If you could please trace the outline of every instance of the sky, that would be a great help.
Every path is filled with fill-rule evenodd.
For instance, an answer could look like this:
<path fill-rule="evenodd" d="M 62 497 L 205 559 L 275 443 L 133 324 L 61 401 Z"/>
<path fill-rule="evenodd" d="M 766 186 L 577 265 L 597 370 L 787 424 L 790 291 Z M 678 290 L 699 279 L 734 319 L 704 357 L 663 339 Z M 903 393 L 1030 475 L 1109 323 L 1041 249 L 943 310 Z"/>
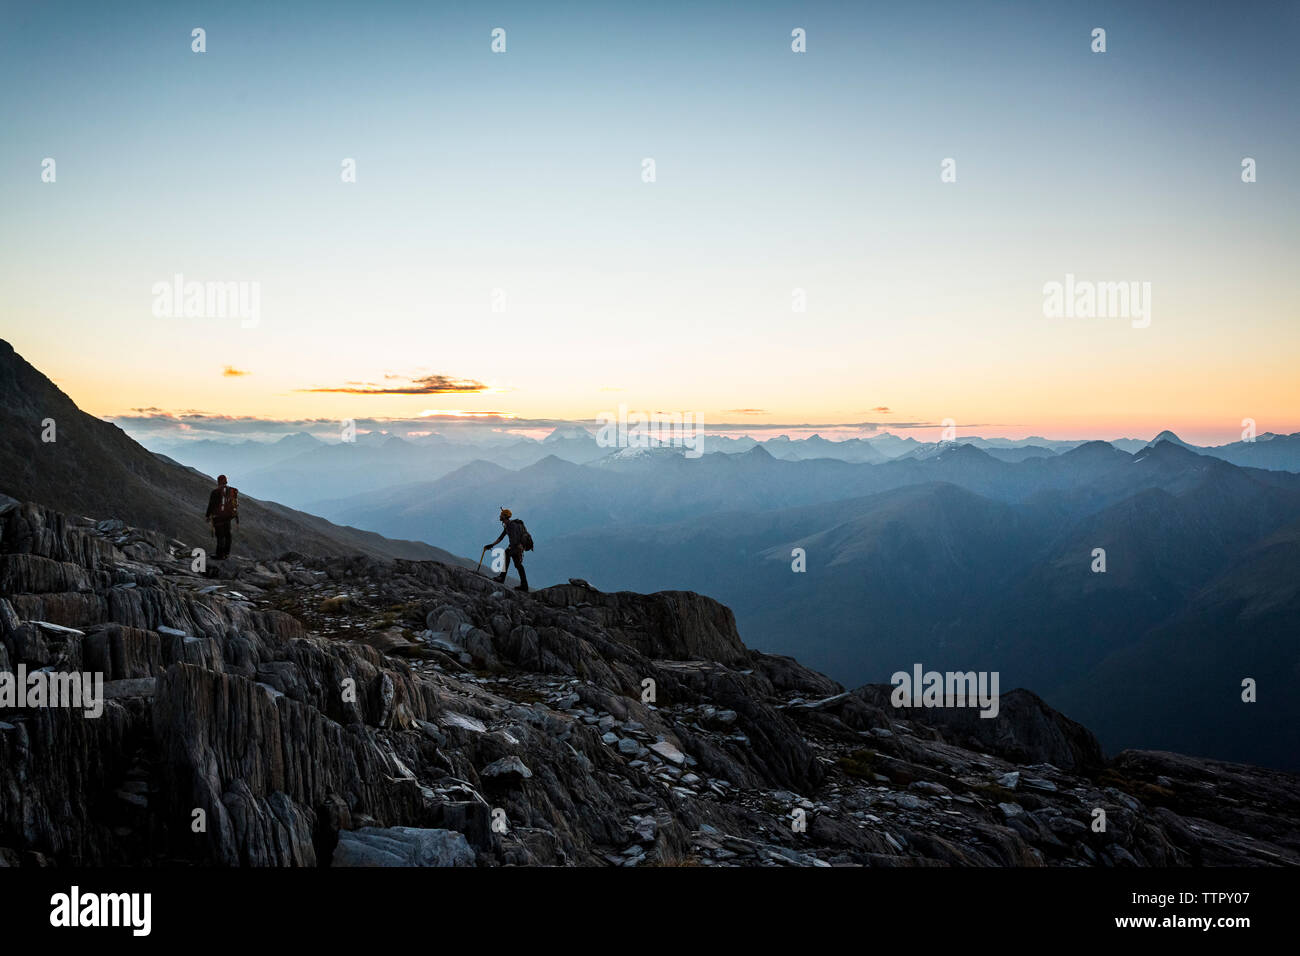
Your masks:
<path fill-rule="evenodd" d="M 1263 432 L 1300 432 L 1300 63 L 1298 3 L 926 3 L 902 4 L 102 3 L 3 4 L 0 45 L 0 335 L 93 415 L 229 416 L 281 420 L 427 418 L 436 430 L 443 413 L 497 413 L 504 422 L 587 421 L 618 407 L 696 413 L 711 426 L 845 425 L 844 435 L 889 428 L 933 440 L 943 419 L 986 436 L 1147 437 L 1169 427 L 1191 442 L 1235 441 L 1247 417 Z M 1045 315 L 1044 285 L 1133 281 L 1150 290 L 1148 317 Z M 159 288 L 183 282 L 256 284 L 258 319 L 166 313 Z M 1255 160 L 1256 182 L 1242 182 L 1243 158 Z M 805 30 L 806 53 L 791 50 L 793 29 Z M 1095 27 L 1106 30 L 1106 52 L 1092 52 Z M 193 28 L 205 30 L 206 52 L 193 52 Z M 955 160 L 956 181 L 942 182 L 943 160 Z M 505 30 L 505 52 L 491 50 L 496 27 Z"/>

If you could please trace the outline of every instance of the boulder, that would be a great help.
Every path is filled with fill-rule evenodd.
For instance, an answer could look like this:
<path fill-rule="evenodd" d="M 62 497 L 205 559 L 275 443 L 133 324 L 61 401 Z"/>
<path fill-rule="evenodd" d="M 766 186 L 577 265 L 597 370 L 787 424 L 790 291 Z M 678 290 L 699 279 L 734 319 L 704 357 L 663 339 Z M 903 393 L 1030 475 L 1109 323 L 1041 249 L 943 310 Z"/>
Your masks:
<path fill-rule="evenodd" d="M 330 865 L 337 867 L 466 867 L 475 865 L 476 855 L 463 834 L 451 830 L 404 827 L 378 828 L 367 827 L 356 830 L 341 832 Z"/>
<path fill-rule="evenodd" d="M 926 725 L 938 730 L 948 742 L 977 751 L 992 753 L 1017 763 L 1048 763 L 1063 770 L 1088 771 L 1100 768 L 1104 763 L 1102 749 L 1095 736 L 1086 728 L 1053 709 L 1034 693 L 1024 689 L 1016 689 L 999 695 L 999 713 L 993 718 L 982 717 L 977 707 L 921 707 L 893 708 L 890 698 L 895 687 L 886 683 L 860 687 L 852 693 L 878 708 L 893 711 L 895 718 Z"/>
<path fill-rule="evenodd" d="M 511 755 L 500 759 L 493 762 L 480 771 L 480 776 L 485 779 L 509 785 L 516 785 L 533 776 L 532 772 L 518 756 Z"/>

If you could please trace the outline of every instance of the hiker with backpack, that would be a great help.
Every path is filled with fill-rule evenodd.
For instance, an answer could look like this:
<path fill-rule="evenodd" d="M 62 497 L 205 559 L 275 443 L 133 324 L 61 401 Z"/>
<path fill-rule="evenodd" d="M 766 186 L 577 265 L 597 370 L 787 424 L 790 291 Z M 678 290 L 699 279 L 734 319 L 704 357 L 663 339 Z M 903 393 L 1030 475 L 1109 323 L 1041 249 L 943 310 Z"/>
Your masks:
<path fill-rule="evenodd" d="M 484 552 L 490 550 L 505 537 L 509 537 L 509 545 L 505 552 L 506 560 L 504 569 L 493 580 L 499 583 L 505 582 L 512 559 L 521 583 L 515 590 L 527 593 L 529 589 L 522 560 L 524 551 L 533 549 L 533 541 L 521 519 L 513 518 L 510 510 L 503 507 L 500 512 L 499 519 L 503 525 L 503 530 L 496 540 L 484 546 Z"/>
<path fill-rule="evenodd" d="M 238 523 L 238 492 L 236 488 L 229 486 L 225 475 L 219 475 L 217 481 L 217 486 L 210 494 L 207 510 L 205 515 L 216 537 L 216 551 L 214 558 L 219 561 L 228 557 L 231 549 L 231 521 Z"/>

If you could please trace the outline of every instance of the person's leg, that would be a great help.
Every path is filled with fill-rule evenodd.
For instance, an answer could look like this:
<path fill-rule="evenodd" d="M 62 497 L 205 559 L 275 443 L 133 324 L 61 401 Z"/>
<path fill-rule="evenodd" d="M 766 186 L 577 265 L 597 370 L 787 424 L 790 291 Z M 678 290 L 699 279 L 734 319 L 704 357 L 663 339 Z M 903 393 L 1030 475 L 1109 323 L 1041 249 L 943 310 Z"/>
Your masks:
<path fill-rule="evenodd" d="M 231 545 L 230 522 L 219 520 L 215 522 L 216 540 L 217 547 L 215 556 L 217 560 L 224 560 L 229 554 Z"/>
<path fill-rule="evenodd" d="M 514 565 L 520 580 L 520 585 L 515 589 L 524 592 L 529 591 L 526 574 L 522 560 L 522 553 L 516 552 L 513 555 Z"/>

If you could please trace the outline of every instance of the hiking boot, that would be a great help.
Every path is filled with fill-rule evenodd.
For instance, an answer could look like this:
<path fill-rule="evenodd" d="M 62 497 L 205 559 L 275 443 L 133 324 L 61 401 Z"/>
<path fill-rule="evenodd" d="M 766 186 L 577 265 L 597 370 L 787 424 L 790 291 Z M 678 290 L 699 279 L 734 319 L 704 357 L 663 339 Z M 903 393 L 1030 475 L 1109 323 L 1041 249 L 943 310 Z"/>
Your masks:
<path fill-rule="evenodd" d="M 507 573 L 503 572 L 491 579 L 497 583 L 504 583 L 506 580 L 506 574 Z"/>
<path fill-rule="evenodd" d="M 519 584 L 514 590 L 518 592 L 528 593 L 529 591 L 527 584 Z"/>

